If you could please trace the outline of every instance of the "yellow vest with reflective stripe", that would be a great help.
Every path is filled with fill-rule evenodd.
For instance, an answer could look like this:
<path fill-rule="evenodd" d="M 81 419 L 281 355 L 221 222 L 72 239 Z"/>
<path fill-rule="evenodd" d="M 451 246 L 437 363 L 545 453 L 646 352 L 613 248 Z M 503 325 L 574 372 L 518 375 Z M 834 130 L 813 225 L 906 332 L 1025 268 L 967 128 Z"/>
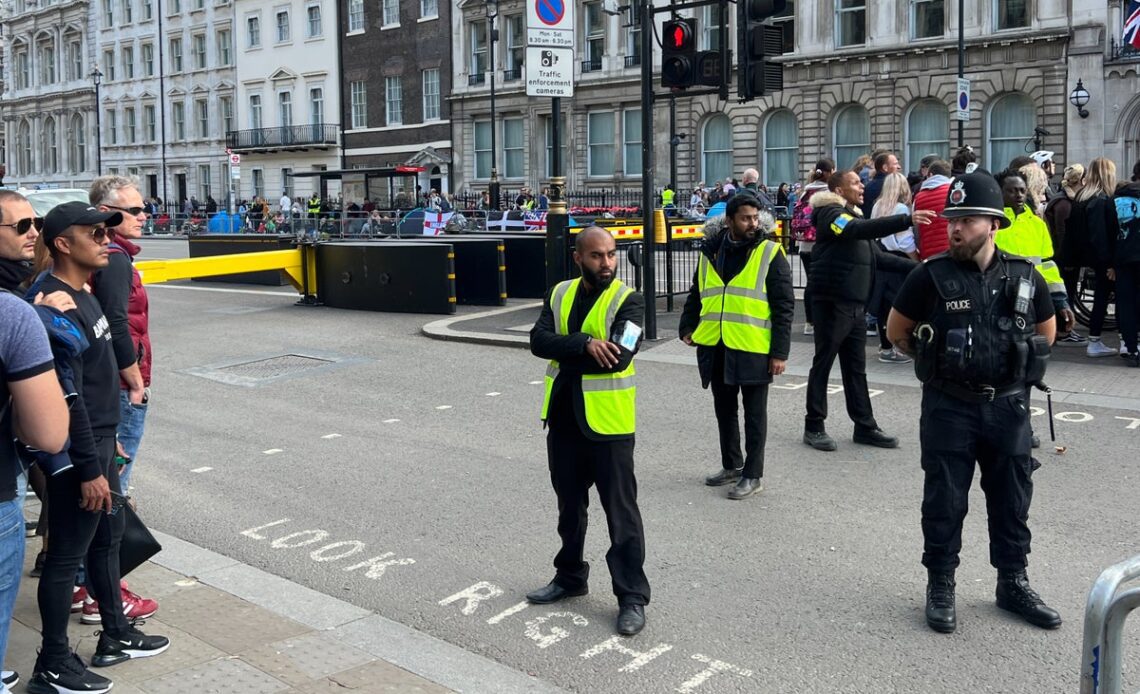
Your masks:
<path fill-rule="evenodd" d="M 669 188 L 665 188 L 662 193 L 662 200 L 663 206 L 668 206 L 674 204 L 675 196 L 675 191 Z"/>
<path fill-rule="evenodd" d="M 997 231 L 994 238 L 995 245 L 1003 251 L 1029 259 L 1046 282 L 1050 294 L 1066 292 L 1058 267 L 1053 259 L 1054 251 L 1047 224 L 1026 206 L 1021 214 L 1015 214 L 1011 207 L 1005 207 L 1005 214 L 1012 224 L 1008 227 Z"/>
<path fill-rule="evenodd" d="M 694 343 L 705 346 L 715 346 L 722 341 L 728 348 L 752 353 L 769 354 L 771 342 L 771 313 L 768 301 L 766 280 L 773 258 L 784 250 L 780 244 L 765 239 L 751 250 L 745 266 L 726 286 L 706 254 L 701 254 L 698 269 L 698 287 L 701 297 L 700 323 L 691 337 Z"/>
<path fill-rule="evenodd" d="M 634 381 L 635 370 L 632 360 L 627 368 L 617 373 L 582 374 L 582 389 L 586 422 L 591 431 L 600 435 L 629 435 L 635 432 L 635 407 L 636 389 Z M 622 304 L 634 290 L 615 279 L 597 300 L 583 322 L 580 330 L 597 340 L 608 340 L 611 327 Z M 570 313 L 582 279 L 579 278 L 559 283 L 552 293 L 550 302 L 556 325 L 556 335 L 570 335 L 568 326 Z M 541 418 L 547 420 L 554 382 L 559 372 L 559 363 L 552 359 L 547 368 L 544 382 L 545 388 Z"/>

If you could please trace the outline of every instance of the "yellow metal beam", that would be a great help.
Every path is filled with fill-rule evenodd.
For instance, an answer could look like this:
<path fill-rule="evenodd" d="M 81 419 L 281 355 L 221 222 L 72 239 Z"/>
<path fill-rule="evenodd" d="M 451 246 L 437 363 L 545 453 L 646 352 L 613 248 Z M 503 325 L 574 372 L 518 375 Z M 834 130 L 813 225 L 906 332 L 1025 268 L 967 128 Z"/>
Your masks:
<path fill-rule="evenodd" d="M 182 279 L 262 271 L 283 270 L 296 290 L 301 291 L 304 285 L 302 271 L 302 253 L 309 254 L 304 265 L 309 275 L 308 289 L 311 295 L 316 293 L 316 279 L 315 246 L 303 246 L 294 249 L 223 255 L 181 259 L 139 261 L 135 263 L 144 284 L 153 284 Z"/>

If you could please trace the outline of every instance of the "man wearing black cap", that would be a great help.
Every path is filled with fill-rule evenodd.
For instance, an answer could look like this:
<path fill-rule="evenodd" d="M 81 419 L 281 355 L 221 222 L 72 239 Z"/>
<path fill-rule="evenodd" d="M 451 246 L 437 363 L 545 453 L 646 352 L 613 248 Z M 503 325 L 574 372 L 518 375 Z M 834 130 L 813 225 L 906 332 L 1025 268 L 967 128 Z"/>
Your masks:
<path fill-rule="evenodd" d="M 922 560 L 928 571 L 926 621 L 933 630 L 948 633 L 956 629 L 954 572 L 959 563 L 962 530 L 975 464 L 979 466 L 988 511 L 991 564 L 998 570 L 997 605 L 1046 630 L 1059 627 L 1062 620 L 1029 585 L 1026 569 L 1031 537 L 1027 521 L 1032 494 L 1028 386 L 1041 383 L 1055 327 L 1055 315 L 1047 286 L 1030 261 L 998 250 L 993 240 L 996 232 L 1010 224 L 1003 211 L 1003 195 L 990 173 L 980 170 L 958 177 L 950 186 L 943 215 L 948 220 L 949 252 L 935 256 L 911 272 L 898 295 L 888 320 L 888 338 L 900 349 L 915 357 L 916 376 L 924 383 L 919 432 L 925 481 L 921 513 L 925 547 Z"/>
<path fill-rule="evenodd" d="M 83 333 L 90 346 L 70 364 L 80 391 L 71 411 L 69 456 L 75 467 L 48 478 L 50 543 L 38 591 L 44 641 L 27 691 L 34 693 L 107 692 L 112 682 L 90 671 L 69 646 L 67 634 L 74 578 L 80 562 L 85 560 L 89 590 L 99 600 L 102 631 L 91 664 L 100 668 L 136 657 L 156 655 L 170 646 L 167 638 L 143 634 L 125 619 L 120 596 L 119 547 L 123 531 L 117 470 L 114 464 L 115 433 L 119 417 L 118 371 L 113 353 L 109 324 L 97 300 L 83 289 L 90 275 L 108 264 L 108 227 L 122 223 L 121 212 L 102 212 L 84 202 L 69 202 L 56 206 L 44 219 L 42 238 L 52 259 L 52 273 L 42 281 L 42 292 L 64 291 L 77 305 L 65 314 Z"/>

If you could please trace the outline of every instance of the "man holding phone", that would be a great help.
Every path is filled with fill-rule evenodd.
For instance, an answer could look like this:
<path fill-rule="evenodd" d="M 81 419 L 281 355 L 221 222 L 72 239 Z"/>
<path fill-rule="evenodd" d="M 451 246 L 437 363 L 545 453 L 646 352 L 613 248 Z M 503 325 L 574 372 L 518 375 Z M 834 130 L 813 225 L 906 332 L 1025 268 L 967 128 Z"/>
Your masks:
<path fill-rule="evenodd" d="M 42 281 L 43 292 L 64 291 L 77 306 L 65 314 L 84 334 L 90 346 L 70 363 L 79 392 L 71 410 L 69 455 L 75 467 L 48 478 L 50 542 L 38 593 L 44 641 L 27 691 L 48 694 L 71 691 L 107 692 L 113 683 L 89 670 L 69 646 L 67 633 L 75 575 L 81 561 L 86 563 L 89 590 L 99 599 L 102 631 L 91 663 L 100 668 L 132 658 L 161 654 L 169 645 L 167 638 L 145 635 L 126 620 L 120 598 L 119 547 L 124 527 L 122 514 L 112 514 L 112 491 L 120 489 L 115 459 L 115 432 L 119 421 L 118 372 L 112 350 L 110 327 L 97 300 L 83 289 L 92 273 L 108 265 L 108 225 L 118 225 L 123 215 L 116 211 L 100 211 L 84 202 L 69 202 L 56 206 L 45 218 L 42 238 L 52 259 L 51 275 Z"/>
<path fill-rule="evenodd" d="M 582 277 L 555 284 L 530 335 L 532 354 L 550 361 L 546 375 L 542 418 L 548 427 L 547 446 L 549 470 L 559 509 L 558 531 L 563 545 L 554 560 L 555 576 L 548 585 L 526 595 L 528 602 L 545 605 L 588 593 L 589 564 L 583 559 L 589 490 L 596 483 L 610 532 L 611 546 L 606 557 L 619 607 L 617 631 L 626 636 L 642 631 L 651 590 L 644 572 L 645 544 L 633 465 L 636 393 L 632 360 L 638 347 L 645 306 L 641 295 L 615 278 L 617 254 L 613 235 L 599 227 L 587 227 L 578 234 L 573 257 Z"/>

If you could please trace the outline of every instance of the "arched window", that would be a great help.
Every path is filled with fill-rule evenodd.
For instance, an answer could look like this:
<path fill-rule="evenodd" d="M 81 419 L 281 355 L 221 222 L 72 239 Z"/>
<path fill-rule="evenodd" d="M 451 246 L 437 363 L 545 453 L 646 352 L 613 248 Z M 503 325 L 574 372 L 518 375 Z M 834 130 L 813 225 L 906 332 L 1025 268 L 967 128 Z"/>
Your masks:
<path fill-rule="evenodd" d="M 44 148 L 43 169 L 45 174 L 54 174 L 59 173 L 59 152 L 58 133 L 55 119 L 50 116 L 44 120 L 43 133 L 43 142 Z"/>
<path fill-rule="evenodd" d="M 26 177 L 32 175 L 33 165 L 33 156 L 32 149 L 31 128 L 30 124 L 26 119 L 21 121 L 17 129 L 16 148 L 17 162 L 20 175 Z"/>
<path fill-rule="evenodd" d="M 732 129 L 730 119 L 725 114 L 716 114 L 705 123 L 702 133 L 702 180 L 710 184 L 714 181 L 732 177 L 733 172 L 732 139 Z"/>
<path fill-rule="evenodd" d="M 1032 100 L 1024 93 L 1011 93 L 1000 97 L 994 101 L 990 109 L 988 123 L 989 138 L 985 164 L 990 170 L 995 172 L 1005 168 L 1014 157 L 1027 154 L 1026 143 L 1033 139 L 1036 116 Z"/>
<path fill-rule="evenodd" d="M 833 141 L 833 158 L 839 170 L 850 169 L 861 155 L 869 153 L 871 149 L 869 115 L 866 109 L 859 105 L 848 105 L 837 112 L 834 122 Z"/>
<path fill-rule="evenodd" d="M 83 115 L 77 113 L 72 116 L 68 133 L 69 147 L 69 169 L 72 174 L 79 174 L 87 170 L 87 161 L 85 127 Z"/>
<path fill-rule="evenodd" d="M 933 99 L 926 99 L 914 103 L 906 118 L 904 171 L 918 171 L 923 156 L 934 154 L 944 159 L 949 159 L 949 108 L 941 102 Z"/>
<path fill-rule="evenodd" d="M 789 110 L 784 109 L 774 112 L 766 121 L 764 129 L 764 170 L 762 181 L 769 186 L 776 186 L 785 182 L 791 183 L 797 181 L 799 177 L 798 148 L 798 129 L 794 114 Z"/>

